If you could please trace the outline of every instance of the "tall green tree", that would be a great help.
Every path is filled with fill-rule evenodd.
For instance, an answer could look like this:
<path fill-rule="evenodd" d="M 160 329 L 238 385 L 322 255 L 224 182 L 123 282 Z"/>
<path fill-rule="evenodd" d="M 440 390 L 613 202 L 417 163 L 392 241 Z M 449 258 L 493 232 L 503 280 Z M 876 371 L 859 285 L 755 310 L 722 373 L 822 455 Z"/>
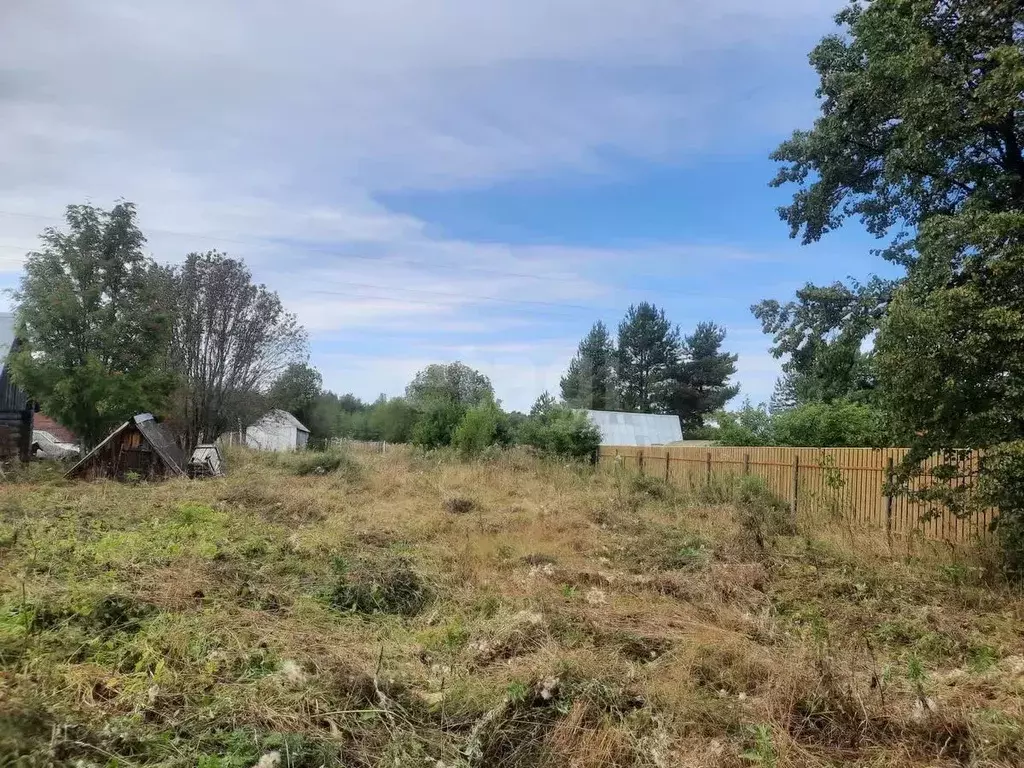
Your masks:
<path fill-rule="evenodd" d="M 694 332 L 684 338 L 681 360 L 675 366 L 674 380 L 668 402 L 670 411 L 680 416 L 684 434 L 702 428 L 706 417 L 720 409 L 739 392 L 739 386 L 730 384 L 729 380 L 736 372 L 737 355 L 722 351 L 721 347 L 726 337 L 726 330 L 712 322 L 703 322 L 698 324 Z"/>
<path fill-rule="evenodd" d="M 678 329 L 670 323 L 662 310 L 647 302 L 630 306 L 618 330 L 617 375 L 621 407 L 628 412 L 658 413 L 667 411 L 673 373 L 680 358 L 681 342 Z"/>
<path fill-rule="evenodd" d="M 332 436 L 332 426 L 327 419 L 322 419 L 317 407 L 323 394 L 322 377 L 319 371 L 307 363 L 293 363 L 288 365 L 272 385 L 268 394 L 268 400 L 271 407 L 282 409 L 291 413 L 301 422 L 309 428 L 313 439 L 323 440 Z"/>
<path fill-rule="evenodd" d="M 165 362 L 172 323 L 172 297 L 167 294 L 167 275 L 142 251 L 146 239 L 136 223 L 136 209 L 131 203 L 121 202 L 108 211 L 89 205 L 70 205 L 65 212 L 66 229 L 47 228 L 41 236 L 42 248 L 28 255 L 20 287 L 16 292 L 18 333 L 24 344 L 9 362 L 15 381 L 52 416 L 77 433 L 88 449 L 104 438 L 117 424 L 144 410 L 163 415 L 176 379 Z"/>
<path fill-rule="evenodd" d="M 813 402 L 831 402 L 837 399 L 869 400 L 876 383 L 871 354 L 863 349 L 878 328 L 897 281 L 873 278 L 863 285 L 853 280 L 848 284 L 837 282 L 824 286 L 809 284 L 797 291 L 795 299 L 783 304 L 773 299 L 764 300 L 750 309 L 761 322 L 763 331 L 773 336 L 772 355 L 783 360 L 785 396 L 793 404 Z"/>
<path fill-rule="evenodd" d="M 560 382 L 562 400 L 573 407 L 597 410 L 614 410 L 617 405 L 617 395 L 615 371 L 616 353 L 613 340 L 604 322 L 598 321 L 593 326 L 585 338 L 580 342 L 576 355 L 570 362 L 567 372 Z"/>
<path fill-rule="evenodd" d="M 435 402 L 451 403 L 465 409 L 494 399 L 494 391 L 491 382 L 485 375 L 461 362 L 457 361 L 449 364 L 432 364 L 417 373 L 412 381 L 406 386 L 406 399 L 416 407 L 424 408 Z"/>
<path fill-rule="evenodd" d="M 988 447 L 1001 461 L 982 465 L 980 480 L 1000 500 L 1000 530 L 1010 531 L 1008 551 L 1021 555 L 1015 568 L 1024 573 L 1024 488 L 1011 473 L 1024 466 L 1012 457 L 1024 454 L 1018 365 L 1021 273 L 1020 249 L 1024 231 L 1024 6 L 1018 0 L 878 0 L 850 6 L 836 17 L 842 33 L 825 37 L 810 55 L 820 77 L 821 114 L 811 131 L 798 131 L 773 154 L 782 165 L 774 184 L 797 184 L 791 204 L 780 210 L 793 235 L 811 243 L 853 215 L 875 236 L 889 240 L 881 255 L 906 269 L 908 277 L 885 304 L 877 345 L 877 366 L 881 397 L 896 435 L 905 438 L 912 448 L 903 475 L 913 474 L 916 459 L 939 447 Z"/>

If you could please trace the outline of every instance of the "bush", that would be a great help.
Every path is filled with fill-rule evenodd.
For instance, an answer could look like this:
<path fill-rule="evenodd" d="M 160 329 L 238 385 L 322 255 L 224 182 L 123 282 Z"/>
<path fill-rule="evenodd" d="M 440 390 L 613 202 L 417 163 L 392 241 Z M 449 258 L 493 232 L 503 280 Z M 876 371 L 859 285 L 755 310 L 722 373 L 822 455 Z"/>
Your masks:
<path fill-rule="evenodd" d="M 413 428 L 411 437 L 413 444 L 426 449 L 433 449 L 449 446 L 452 442 L 455 433 L 466 412 L 464 408 L 457 403 L 446 401 L 433 403 L 423 412 Z"/>
<path fill-rule="evenodd" d="M 846 401 L 837 401 L 830 403 L 811 403 L 778 413 L 772 417 L 772 431 L 775 444 L 779 445 L 813 447 L 866 447 L 879 445 L 883 438 L 883 428 L 880 414 L 876 409 L 865 404 Z"/>
<path fill-rule="evenodd" d="M 750 535 L 759 548 L 763 548 L 777 536 L 794 533 L 789 504 L 774 494 L 762 478 L 754 476 L 742 476 L 737 484 L 735 502 L 738 523 L 745 532 Z"/>
<path fill-rule="evenodd" d="M 291 472 L 299 476 L 320 475 L 337 472 L 341 472 L 347 476 L 353 476 L 359 472 L 358 464 L 344 451 L 336 448 L 332 448 L 324 451 L 307 451 L 290 454 L 283 460 Z"/>
<path fill-rule="evenodd" d="M 1001 547 L 1004 568 L 1008 576 L 1016 580 L 1024 579 L 1024 441 L 1013 441 L 996 446 L 983 456 L 981 466 L 978 501 L 999 509 L 994 525 Z M 970 515 L 974 510 L 969 507 L 963 512 Z"/>
<path fill-rule="evenodd" d="M 378 562 L 364 562 L 352 569 L 342 558 L 335 558 L 334 565 L 337 581 L 326 597 L 329 603 L 335 610 L 368 614 L 390 614 L 413 616 L 421 612 L 433 597 L 433 592 L 406 558 L 394 557 Z"/>
<path fill-rule="evenodd" d="M 545 411 L 531 416 L 520 427 L 519 442 L 531 446 L 546 455 L 577 459 L 591 459 L 596 453 L 600 445 L 600 434 L 596 427 L 582 413 L 563 406 L 555 406 Z"/>
<path fill-rule="evenodd" d="M 495 403 L 491 402 L 470 409 L 466 412 L 455 431 L 452 440 L 452 445 L 464 457 L 480 456 L 488 448 L 493 445 L 507 446 L 511 441 L 511 437 L 508 418 Z"/>

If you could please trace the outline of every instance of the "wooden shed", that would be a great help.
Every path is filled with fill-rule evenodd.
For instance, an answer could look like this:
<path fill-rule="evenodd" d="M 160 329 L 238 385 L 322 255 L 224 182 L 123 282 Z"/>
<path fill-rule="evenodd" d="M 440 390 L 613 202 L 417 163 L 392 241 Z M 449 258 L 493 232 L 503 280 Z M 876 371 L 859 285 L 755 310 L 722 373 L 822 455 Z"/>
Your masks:
<path fill-rule="evenodd" d="M 185 462 L 183 453 L 168 430 L 150 414 L 144 413 L 136 416 L 116 429 L 99 445 L 68 471 L 66 476 L 90 479 L 105 477 L 122 479 L 130 472 L 146 480 L 185 475 Z"/>
<path fill-rule="evenodd" d="M 18 348 L 18 340 L 15 336 L 15 324 L 14 315 L 7 313 L 0 313 L 0 460 L 19 458 L 23 461 L 29 461 L 31 454 L 33 423 L 33 410 L 26 393 L 11 381 L 6 361 L 7 355 Z"/>

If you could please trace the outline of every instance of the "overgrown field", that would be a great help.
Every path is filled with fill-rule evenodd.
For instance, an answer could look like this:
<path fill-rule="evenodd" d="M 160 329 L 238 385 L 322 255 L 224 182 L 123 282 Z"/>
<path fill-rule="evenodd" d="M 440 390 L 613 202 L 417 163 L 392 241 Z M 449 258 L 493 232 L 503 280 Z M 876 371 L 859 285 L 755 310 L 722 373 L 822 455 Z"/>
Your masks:
<path fill-rule="evenodd" d="M 0 765 L 280 767 L 357 766 L 923 766 L 1015 766 L 1024 763 L 1024 600 L 1010 586 L 984 583 L 975 560 L 889 552 L 883 541 L 851 538 L 839 520 L 790 531 L 786 513 L 758 485 L 715 489 L 714 498 L 693 499 L 657 482 L 509 456 L 472 464 L 415 455 L 260 457 L 232 453 L 226 479 L 156 484 L 69 483 L 36 467 L 33 477 L 0 485 Z"/>

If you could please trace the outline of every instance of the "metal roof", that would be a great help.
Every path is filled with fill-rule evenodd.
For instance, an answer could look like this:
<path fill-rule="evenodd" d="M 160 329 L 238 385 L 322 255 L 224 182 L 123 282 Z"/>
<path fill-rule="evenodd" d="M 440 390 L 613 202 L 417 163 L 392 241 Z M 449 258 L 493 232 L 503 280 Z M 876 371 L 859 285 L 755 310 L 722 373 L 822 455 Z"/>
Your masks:
<path fill-rule="evenodd" d="M 649 414 L 607 411 L 585 410 L 586 417 L 601 431 L 601 445 L 620 446 L 640 446 L 663 445 L 682 440 L 682 431 L 678 415 Z"/>
<path fill-rule="evenodd" d="M 265 427 L 283 424 L 294 427 L 299 430 L 308 433 L 311 431 L 305 426 L 292 414 L 282 409 L 275 409 L 265 414 L 253 427 Z"/>

